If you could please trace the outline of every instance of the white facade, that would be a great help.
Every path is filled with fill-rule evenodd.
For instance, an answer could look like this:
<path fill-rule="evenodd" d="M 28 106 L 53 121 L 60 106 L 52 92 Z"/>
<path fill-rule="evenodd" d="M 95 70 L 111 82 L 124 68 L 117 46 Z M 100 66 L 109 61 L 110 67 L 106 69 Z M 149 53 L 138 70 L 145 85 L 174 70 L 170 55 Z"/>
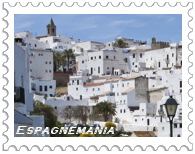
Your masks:
<path fill-rule="evenodd" d="M 18 127 L 21 126 L 26 126 L 26 129 L 29 127 L 33 127 L 37 126 L 44 128 L 44 116 L 36 116 L 36 119 L 32 118 L 30 114 L 33 110 L 33 94 L 31 90 L 30 82 L 29 65 L 29 53 L 21 47 L 21 43 L 19 46 L 17 43 L 14 43 L 14 136 L 21 137 L 26 136 L 33 136 L 31 135 L 26 134 L 26 130 L 24 132 L 24 134 L 17 134 Z"/>

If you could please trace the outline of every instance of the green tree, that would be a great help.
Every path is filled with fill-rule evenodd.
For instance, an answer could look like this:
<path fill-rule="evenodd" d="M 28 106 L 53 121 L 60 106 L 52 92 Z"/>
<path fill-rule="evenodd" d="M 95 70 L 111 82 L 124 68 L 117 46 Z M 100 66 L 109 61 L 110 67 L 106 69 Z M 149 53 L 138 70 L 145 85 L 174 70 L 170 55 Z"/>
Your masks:
<path fill-rule="evenodd" d="M 43 104 L 42 102 L 38 101 L 36 101 L 34 107 L 34 111 L 30 113 L 32 114 L 30 115 L 44 115 L 45 123 L 45 127 L 49 127 L 50 129 L 56 126 L 57 122 L 57 116 L 55 114 L 53 107 L 52 107 L 49 105 Z"/>
<path fill-rule="evenodd" d="M 112 44 L 116 47 L 121 48 L 127 48 L 128 46 L 128 44 L 122 39 L 124 38 L 119 38 L 121 39 L 116 39 L 114 44 Z"/>
<path fill-rule="evenodd" d="M 104 121 L 107 121 L 110 115 L 111 116 L 116 115 L 116 111 L 115 108 L 116 108 L 115 104 L 114 104 L 110 102 L 104 101 L 105 102 L 101 102 L 96 105 L 97 111 L 97 113 L 102 115 L 104 117 Z"/>
<path fill-rule="evenodd" d="M 54 71 L 56 72 L 60 67 L 61 66 L 64 64 L 63 59 L 63 57 L 62 52 L 58 51 L 53 51 L 53 57 Z"/>
<path fill-rule="evenodd" d="M 64 64 L 67 64 L 67 67 L 69 71 L 70 65 L 70 60 L 74 60 L 75 58 L 75 56 L 72 49 L 67 49 L 69 50 L 64 50 L 63 53 L 63 59 L 67 62 Z"/>

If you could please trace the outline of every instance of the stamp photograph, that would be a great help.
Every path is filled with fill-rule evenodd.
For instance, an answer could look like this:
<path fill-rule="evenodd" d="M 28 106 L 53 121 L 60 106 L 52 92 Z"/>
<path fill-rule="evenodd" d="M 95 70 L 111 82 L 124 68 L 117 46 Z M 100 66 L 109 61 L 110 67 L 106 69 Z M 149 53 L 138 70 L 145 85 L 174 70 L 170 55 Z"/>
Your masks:
<path fill-rule="evenodd" d="M 14 150 L 19 151 L 24 148 L 28 151 L 35 149 L 42 151 L 46 149 L 53 151 L 57 150 L 64 151 L 71 149 L 76 152 L 81 148 L 87 151 L 93 148 L 98 151 L 104 148 L 110 151 L 114 149 L 131 151 L 152 149 L 153 151 L 162 150 L 168 151 L 172 149 L 179 152 L 182 148 L 188 151 L 193 151 L 193 143 L 192 139 L 193 133 L 193 95 L 194 91 L 193 86 L 193 40 L 191 34 L 193 30 L 193 3 L 158 4 L 157 2 L 153 4 L 148 3 L 137 4 L 132 2 L 115 4 L 110 2 L 106 3 L 100 2 L 96 4 L 74 2 L 72 5 L 65 3 L 44 2 L 38 3 L 2 2 L 2 40 L 1 80 L 2 88 L 1 92 L 2 104 L 2 151 Z"/>
<path fill-rule="evenodd" d="M 18 14 L 14 16 L 15 23 L 14 42 L 14 132 L 15 136 L 71 137 L 182 137 L 182 131 L 182 28 L 181 22 L 183 17 L 179 14 L 156 14 L 152 15 L 142 14 L 129 15 L 127 14 L 121 15 L 117 14 L 109 15 L 80 15 L 76 14 L 72 15 L 20 15 Z"/>

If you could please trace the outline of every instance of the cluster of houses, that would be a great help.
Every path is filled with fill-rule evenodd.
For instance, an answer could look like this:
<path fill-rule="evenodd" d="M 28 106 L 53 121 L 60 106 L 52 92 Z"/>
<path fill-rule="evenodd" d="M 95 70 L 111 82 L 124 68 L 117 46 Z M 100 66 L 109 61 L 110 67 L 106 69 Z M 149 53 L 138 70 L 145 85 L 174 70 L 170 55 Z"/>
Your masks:
<path fill-rule="evenodd" d="M 14 68 L 14 102 L 15 136 L 23 136 L 16 134 L 17 126 L 22 125 L 44 127 L 44 116 L 29 115 L 33 110 L 33 101 L 38 100 L 53 107 L 58 115 L 58 120 L 62 122 L 68 122 L 68 119 L 61 118 L 60 114 L 63 109 L 68 106 L 85 106 L 92 107 L 100 102 L 107 101 L 116 105 L 117 114 L 110 119 L 117 124 L 117 126 L 128 132 L 140 131 L 147 132 L 153 132 L 155 136 L 162 137 L 170 136 L 170 130 L 169 122 L 164 109 L 163 105 L 170 96 L 177 100 L 179 105 L 177 111 L 174 122 L 173 134 L 176 138 L 182 136 L 182 46 L 182 42 L 170 44 L 166 42 L 157 42 L 156 38 L 152 38 L 151 45 L 148 45 L 147 42 L 137 41 L 133 39 L 123 38 L 117 38 L 122 40 L 127 43 L 127 48 L 119 48 L 114 45 L 114 40 L 105 44 L 93 41 L 84 42 L 61 35 L 56 35 L 56 27 L 52 19 L 47 26 L 47 36 L 33 37 L 32 33 L 27 31 L 19 33 L 15 35 Z M 68 49 L 72 49 L 76 57 L 75 71 L 73 75 L 69 77 L 69 82 L 67 86 L 68 93 L 59 97 L 55 96 L 56 82 L 53 78 L 54 77 L 53 62 L 53 51 L 63 51 Z M 97 123 L 103 126 L 104 122 L 87 119 L 89 125 Z"/>

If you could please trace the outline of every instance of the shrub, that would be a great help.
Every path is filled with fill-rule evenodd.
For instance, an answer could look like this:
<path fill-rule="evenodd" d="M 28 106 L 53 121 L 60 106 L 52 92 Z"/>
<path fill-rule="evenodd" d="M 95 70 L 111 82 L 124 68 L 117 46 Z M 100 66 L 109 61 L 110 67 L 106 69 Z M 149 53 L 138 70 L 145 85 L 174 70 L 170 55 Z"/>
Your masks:
<path fill-rule="evenodd" d="M 116 127 L 115 123 L 111 122 L 106 122 L 105 124 L 105 128 L 106 126 L 109 130 L 112 126 L 113 127 L 116 129 Z"/>
<path fill-rule="evenodd" d="M 95 135 L 90 133 L 83 133 L 85 134 L 80 134 L 79 138 L 80 137 L 95 137 Z"/>

